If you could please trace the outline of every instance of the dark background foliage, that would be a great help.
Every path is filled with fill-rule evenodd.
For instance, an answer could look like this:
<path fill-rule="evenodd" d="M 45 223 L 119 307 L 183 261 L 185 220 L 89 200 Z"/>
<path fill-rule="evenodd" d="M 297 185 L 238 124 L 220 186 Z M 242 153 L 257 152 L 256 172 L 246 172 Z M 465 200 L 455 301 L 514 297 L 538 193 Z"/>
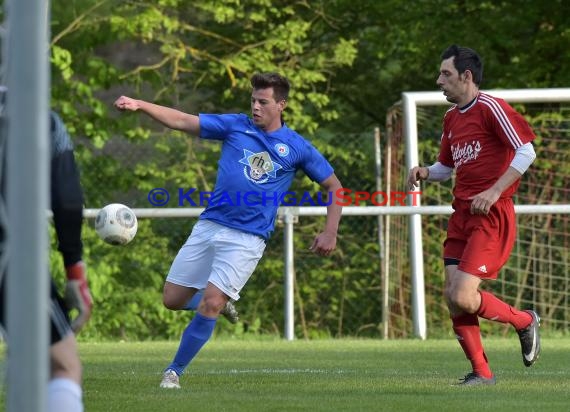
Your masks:
<path fill-rule="evenodd" d="M 375 126 L 385 135 L 386 112 L 400 99 L 402 91 L 434 91 L 440 53 L 451 43 L 474 47 L 485 60 L 485 88 L 565 87 L 570 83 L 570 25 L 567 1 L 449 2 L 441 0 L 377 1 L 164 0 L 73 0 L 51 4 L 52 107 L 61 113 L 76 143 L 88 208 L 98 208 L 110 202 L 121 202 L 133 207 L 149 207 L 146 195 L 153 187 L 212 189 L 220 146 L 167 130 L 137 114 L 118 115 L 111 104 L 121 93 L 192 112 L 249 112 L 249 78 L 256 71 L 278 71 L 289 77 L 293 86 L 286 122 L 308 138 L 329 158 L 345 187 L 372 191 L 376 186 L 373 137 Z M 113 248 L 100 242 L 88 224 L 85 230 L 85 248 L 96 305 L 93 319 L 81 337 L 137 339 L 177 338 L 182 320 L 190 314 L 167 312 L 161 305 L 161 285 L 171 260 L 191 229 L 194 219 L 141 219 L 137 238 L 125 248 Z M 323 223 L 323 218 L 302 218 L 295 231 L 298 336 L 378 335 L 381 302 L 376 218 L 346 217 L 341 224 L 338 251 L 329 259 L 320 259 L 306 251 Z M 238 303 L 244 321 L 236 327 L 223 323 L 217 333 L 280 333 L 283 322 L 283 269 L 282 228 L 278 226 L 266 253 Z M 300 174 L 293 190 L 318 190 L 316 185 Z M 54 252 L 53 270 L 61 275 L 61 263 Z M 441 118 L 439 114 L 431 119 L 435 137 Z M 424 145 L 422 153 L 434 154 Z"/>

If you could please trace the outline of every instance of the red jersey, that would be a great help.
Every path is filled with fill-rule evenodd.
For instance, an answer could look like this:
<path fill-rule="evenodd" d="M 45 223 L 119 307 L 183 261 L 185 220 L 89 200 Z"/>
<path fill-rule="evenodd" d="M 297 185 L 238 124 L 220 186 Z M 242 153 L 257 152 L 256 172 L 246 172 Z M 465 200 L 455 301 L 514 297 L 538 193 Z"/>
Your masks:
<path fill-rule="evenodd" d="M 446 166 L 456 168 L 456 181 L 453 193 L 455 198 L 465 200 L 491 187 L 508 168 L 515 154 L 515 149 L 534 140 L 535 136 L 527 121 L 506 102 L 501 99 L 480 92 L 476 99 L 467 107 L 460 109 L 455 105 L 448 110 L 444 117 L 439 158 L 439 162 Z M 511 197 L 517 190 L 520 181 L 519 179 L 502 193 L 501 198 Z"/>

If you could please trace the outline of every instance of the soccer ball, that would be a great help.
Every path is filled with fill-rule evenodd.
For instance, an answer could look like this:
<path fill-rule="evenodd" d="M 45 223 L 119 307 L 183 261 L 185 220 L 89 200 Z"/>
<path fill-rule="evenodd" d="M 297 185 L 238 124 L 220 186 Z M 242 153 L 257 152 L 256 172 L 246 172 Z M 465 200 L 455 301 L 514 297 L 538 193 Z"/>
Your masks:
<path fill-rule="evenodd" d="M 102 208 L 98 213 L 95 220 L 95 229 L 100 238 L 111 245 L 124 245 L 130 242 L 135 236 L 137 231 L 138 225 L 137 219 L 135 213 L 128 207 L 122 204 L 114 203 Z"/>

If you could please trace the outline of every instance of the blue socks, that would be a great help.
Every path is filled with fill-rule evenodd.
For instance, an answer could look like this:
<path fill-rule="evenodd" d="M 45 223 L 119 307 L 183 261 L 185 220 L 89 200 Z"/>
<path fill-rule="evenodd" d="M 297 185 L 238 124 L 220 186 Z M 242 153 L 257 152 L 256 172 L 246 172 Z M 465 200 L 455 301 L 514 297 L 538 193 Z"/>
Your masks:
<path fill-rule="evenodd" d="M 197 310 L 198 307 L 201 300 L 202 299 L 204 290 L 202 290 L 204 289 L 198 290 L 188 302 L 186 306 L 185 305 L 184 310 L 189 310 L 193 311 Z"/>
<path fill-rule="evenodd" d="M 204 316 L 197 312 L 193 319 L 183 332 L 178 350 L 172 362 L 167 368 L 175 371 L 180 377 L 188 365 L 211 336 L 216 324 L 217 318 L 209 318 Z"/>

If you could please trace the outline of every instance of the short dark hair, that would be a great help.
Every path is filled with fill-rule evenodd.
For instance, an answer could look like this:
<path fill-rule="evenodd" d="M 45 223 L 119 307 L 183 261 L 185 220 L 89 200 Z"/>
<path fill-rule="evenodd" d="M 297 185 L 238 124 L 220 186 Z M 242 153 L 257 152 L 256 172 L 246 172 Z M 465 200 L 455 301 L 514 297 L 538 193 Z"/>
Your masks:
<path fill-rule="evenodd" d="M 442 53 L 441 57 L 442 61 L 454 56 L 454 65 L 460 75 L 467 70 L 471 71 L 473 78 L 473 82 L 478 86 L 481 84 L 483 75 L 483 62 L 479 55 L 473 49 L 456 45 L 451 45 Z"/>
<path fill-rule="evenodd" d="M 287 78 L 277 73 L 257 73 L 252 76 L 251 80 L 251 84 L 254 90 L 257 89 L 262 89 L 273 88 L 274 97 L 276 101 L 287 100 L 289 94 L 290 88 L 290 84 Z"/>

